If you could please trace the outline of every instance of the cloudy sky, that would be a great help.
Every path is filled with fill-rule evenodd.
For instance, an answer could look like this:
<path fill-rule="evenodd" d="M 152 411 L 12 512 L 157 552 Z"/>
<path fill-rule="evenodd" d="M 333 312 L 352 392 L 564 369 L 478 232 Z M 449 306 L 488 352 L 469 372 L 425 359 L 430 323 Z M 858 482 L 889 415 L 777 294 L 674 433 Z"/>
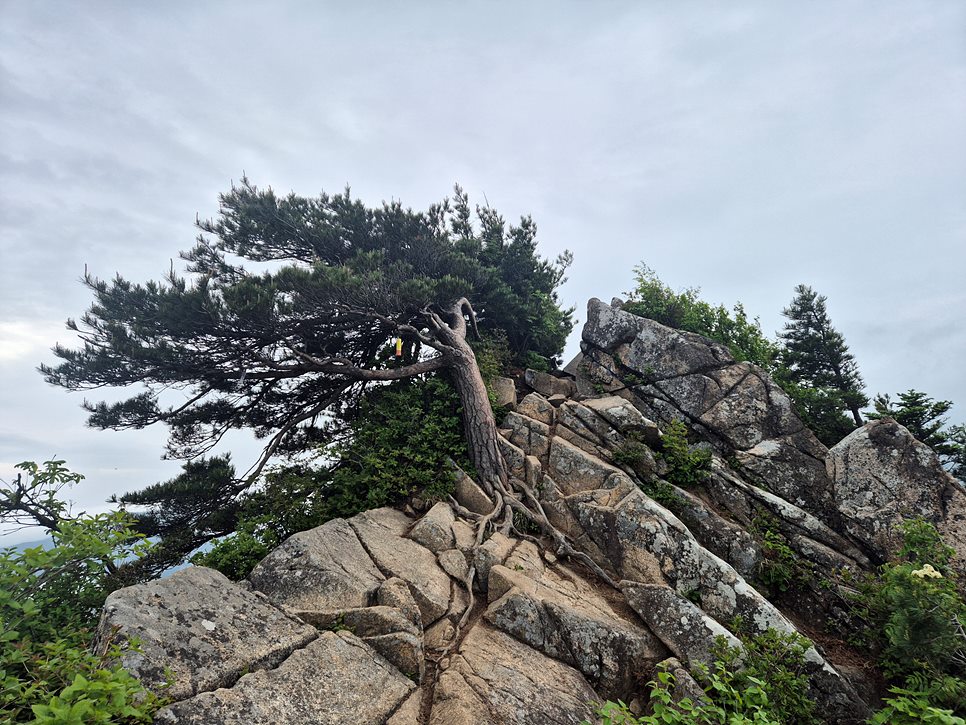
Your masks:
<path fill-rule="evenodd" d="M 107 496 L 175 475 L 179 464 L 159 460 L 163 431 L 113 433 L 88 430 L 78 396 L 47 386 L 34 369 L 54 342 L 72 343 L 63 320 L 81 314 L 90 300 L 78 281 L 86 266 L 99 277 L 158 278 L 194 239 L 193 221 L 216 211 L 217 195 L 245 172 L 256 184 L 309 195 L 350 185 L 356 195 L 373 204 L 392 197 L 418 209 L 444 197 L 458 180 L 477 201 L 485 198 L 509 218 L 532 213 L 547 257 L 569 248 L 576 258 L 562 297 L 582 311 L 589 296 L 609 298 L 632 288 L 634 266 L 645 261 L 672 287 L 699 286 L 709 302 L 742 303 L 773 333 L 797 283 L 809 284 L 828 297 L 830 314 L 859 361 L 870 394 L 914 388 L 957 403 L 953 419 L 966 420 L 966 9 L 962 2 L 466 2 L 68 2 L 0 0 L 0 478 L 10 480 L 16 461 L 60 456 L 88 479 L 70 493 L 82 508 L 95 509 Z M 237 461 L 247 467 L 252 448 L 236 438 Z"/>

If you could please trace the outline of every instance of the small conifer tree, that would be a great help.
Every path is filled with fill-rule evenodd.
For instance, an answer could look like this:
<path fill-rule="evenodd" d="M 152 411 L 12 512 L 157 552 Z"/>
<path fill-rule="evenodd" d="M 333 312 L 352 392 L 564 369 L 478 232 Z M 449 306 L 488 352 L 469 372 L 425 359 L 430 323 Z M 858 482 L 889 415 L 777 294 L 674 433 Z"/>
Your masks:
<path fill-rule="evenodd" d="M 826 305 L 827 298 L 817 293 L 806 285 L 798 285 L 795 289 L 795 298 L 781 313 L 789 319 L 779 336 L 784 343 L 782 357 L 792 382 L 807 388 L 833 390 L 841 401 L 843 407 L 851 412 L 856 426 L 862 425 L 863 421 L 859 410 L 869 402 L 863 391 L 864 384 L 854 357 L 850 352 L 843 335 L 833 327 L 829 318 Z"/>

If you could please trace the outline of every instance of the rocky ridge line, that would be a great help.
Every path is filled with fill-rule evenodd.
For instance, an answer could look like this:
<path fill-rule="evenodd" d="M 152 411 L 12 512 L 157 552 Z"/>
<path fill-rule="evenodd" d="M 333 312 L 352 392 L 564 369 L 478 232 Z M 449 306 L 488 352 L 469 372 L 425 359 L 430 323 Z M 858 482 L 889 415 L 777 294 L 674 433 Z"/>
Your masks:
<path fill-rule="evenodd" d="M 815 580 L 789 601 L 764 597 L 756 578 L 765 557 L 756 528 L 764 517 L 816 571 L 867 570 L 895 548 L 895 529 L 911 507 L 934 522 L 957 552 L 966 552 L 966 498 L 904 429 L 888 421 L 871 422 L 828 452 L 798 421 L 785 394 L 756 367 L 736 362 L 723 347 L 591 300 L 581 357 L 569 366 L 571 378 L 526 371 L 527 394 L 518 403 L 503 382 L 504 402 L 515 408 L 503 421 L 503 451 L 512 475 L 529 484 L 552 522 L 621 586 L 612 589 L 579 564 L 563 560 L 540 542 L 494 534 L 477 550 L 472 525 L 454 511 L 488 512 L 489 501 L 472 479 L 457 471 L 456 508 L 443 501 L 422 512 L 378 509 L 294 535 L 266 557 L 245 582 L 235 584 L 213 571 L 194 566 L 158 581 L 121 590 L 108 597 L 99 629 L 99 644 L 138 638 L 141 652 L 128 651 L 122 663 L 153 690 L 174 678 L 166 694 L 176 701 L 158 714 L 158 723 L 369 723 L 455 725 L 474 723 L 577 723 L 592 718 L 592 703 L 610 699 L 647 701 L 646 680 L 662 661 L 686 678 L 685 668 L 707 660 L 716 635 L 738 646 L 731 624 L 737 614 L 753 630 L 799 631 L 796 622 L 822 623 L 842 609 L 841 594 Z M 675 489 L 666 506 L 643 491 L 668 472 L 660 456 L 661 425 L 681 417 L 714 448 L 712 474 L 705 485 L 692 490 Z M 811 691 L 829 722 L 860 722 L 870 710 L 857 693 L 871 690 L 861 673 L 835 664 L 817 645 L 808 651 Z M 477 567 L 479 592 L 458 643 L 452 640 L 471 600 L 463 585 L 469 565 Z M 644 444 L 642 460 L 632 471 L 614 454 L 631 440 Z"/>

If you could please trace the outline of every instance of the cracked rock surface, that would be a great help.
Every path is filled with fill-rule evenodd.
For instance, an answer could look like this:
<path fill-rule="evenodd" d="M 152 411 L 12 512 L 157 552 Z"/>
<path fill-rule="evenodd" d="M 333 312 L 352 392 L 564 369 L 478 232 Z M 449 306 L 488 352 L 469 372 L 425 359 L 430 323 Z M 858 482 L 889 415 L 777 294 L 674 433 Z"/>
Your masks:
<path fill-rule="evenodd" d="M 505 417 L 500 444 L 512 475 L 528 486 L 553 524 L 621 586 L 610 587 L 579 562 L 564 560 L 548 540 L 493 531 L 475 547 L 474 517 L 491 509 L 482 489 L 463 471 L 454 471 L 456 508 L 441 500 L 420 518 L 389 508 L 372 510 L 294 535 L 269 554 L 240 586 L 211 570 L 193 566 L 162 580 L 117 591 L 108 598 L 100 621 L 98 645 L 139 638 L 142 651 L 126 651 L 122 663 L 149 687 L 159 691 L 170 673 L 172 704 L 157 714 L 157 723 L 387 723 L 391 725 L 574 724 L 593 719 L 593 702 L 648 700 L 647 682 L 662 661 L 688 686 L 673 697 L 701 697 L 686 668 L 709 661 L 716 636 L 737 646 L 734 617 L 741 616 L 746 630 L 794 632 L 812 618 L 814 632 L 838 604 L 819 578 L 834 571 L 868 572 L 895 548 L 895 531 L 911 511 L 933 522 L 961 559 L 966 550 L 966 494 L 941 470 L 932 453 L 889 419 L 865 425 L 828 452 L 797 420 L 787 397 L 761 369 L 735 361 L 724 347 L 591 300 L 581 355 L 559 375 L 528 372 L 516 410 Z M 809 690 L 826 722 L 842 725 L 864 722 L 877 690 L 851 662 L 841 669 L 818 643 L 806 651 Z M 713 448 L 711 473 L 703 484 L 682 490 L 663 480 L 669 465 L 662 457 L 662 428 L 675 419 L 687 421 L 691 434 Z M 760 577 L 769 557 L 765 528 L 816 574 L 790 598 L 775 597 Z M 633 467 L 621 453 L 631 440 L 637 446 Z M 473 593 L 464 588 L 470 566 L 477 572 Z"/>
<path fill-rule="evenodd" d="M 160 724 L 225 725 L 303 725 L 307 723 L 334 725 L 350 722 L 362 725 L 377 725 L 383 722 L 415 687 L 413 683 L 350 632 L 323 632 L 308 646 L 294 652 L 277 668 L 244 675 L 233 687 L 206 692 L 168 707 L 158 713 L 155 721 Z"/>

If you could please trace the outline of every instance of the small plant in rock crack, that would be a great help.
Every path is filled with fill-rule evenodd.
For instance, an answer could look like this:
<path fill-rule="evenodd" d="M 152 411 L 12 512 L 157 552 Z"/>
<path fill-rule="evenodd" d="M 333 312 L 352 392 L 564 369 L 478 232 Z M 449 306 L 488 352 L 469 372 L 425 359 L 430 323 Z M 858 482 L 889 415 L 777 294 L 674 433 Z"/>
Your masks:
<path fill-rule="evenodd" d="M 758 579 L 773 592 L 785 592 L 797 585 L 807 585 L 814 577 L 814 568 L 811 563 L 802 559 L 796 551 L 791 548 L 786 537 L 778 529 L 777 522 L 771 516 L 760 515 L 753 520 L 752 530 L 757 535 L 765 555 L 758 567 L 757 574 Z"/>
<path fill-rule="evenodd" d="M 346 625 L 344 614 L 341 614 L 336 617 L 326 629 L 333 632 L 345 631 L 354 634 L 354 628 Z"/>
<path fill-rule="evenodd" d="M 665 477 L 669 482 L 682 487 L 688 487 L 703 483 L 710 476 L 711 464 L 711 452 L 703 448 L 691 446 L 688 441 L 688 428 L 682 420 L 675 420 L 666 427 L 662 439 L 661 451 L 657 454 L 665 461 L 669 469 Z"/>
<path fill-rule="evenodd" d="M 615 448 L 612 455 L 614 463 L 622 466 L 626 466 L 642 477 L 650 476 L 654 462 L 653 455 L 650 449 L 640 438 L 639 434 L 635 432 L 630 432 L 623 442 Z"/>
<path fill-rule="evenodd" d="M 657 479 L 640 485 L 641 490 L 645 493 L 652 499 L 669 509 L 676 512 L 685 507 L 689 506 L 689 502 L 677 492 L 673 486 L 665 480 Z"/>

